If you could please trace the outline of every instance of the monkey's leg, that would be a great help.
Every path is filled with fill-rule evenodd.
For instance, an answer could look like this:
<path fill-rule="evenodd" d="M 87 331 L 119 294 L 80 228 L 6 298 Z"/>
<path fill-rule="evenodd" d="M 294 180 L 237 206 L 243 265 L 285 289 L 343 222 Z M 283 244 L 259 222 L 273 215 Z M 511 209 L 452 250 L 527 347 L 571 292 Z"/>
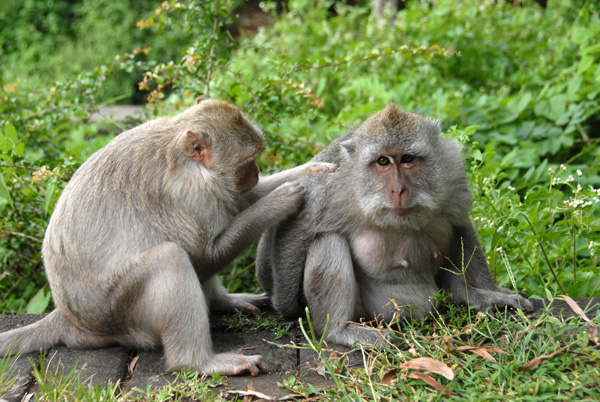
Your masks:
<path fill-rule="evenodd" d="M 275 228 L 269 228 L 263 235 L 258 243 L 255 262 L 256 271 L 256 275 L 263 290 L 269 295 L 271 295 L 273 288 L 273 268 L 271 262 L 271 256 L 273 253 L 273 245 L 275 241 L 274 237 L 275 233 Z"/>
<path fill-rule="evenodd" d="M 326 339 L 331 342 L 342 345 L 351 346 L 356 342 L 380 344 L 385 338 L 374 329 L 350 323 L 356 316 L 358 293 L 358 287 L 354 273 L 349 245 L 343 236 L 333 233 L 329 233 L 318 238 L 312 242 L 309 248 L 305 266 L 304 281 L 304 290 L 313 323 L 319 332 L 323 332 L 329 315 L 329 323 L 326 334 Z"/>
<path fill-rule="evenodd" d="M 127 297 L 125 293 L 140 290 L 126 323 L 129 331 L 128 342 L 137 343 L 153 340 L 162 344 L 166 360 L 166 370 L 172 370 L 187 367 L 192 367 L 205 374 L 220 373 L 226 375 L 234 375 L 249 371 L 253 376 L 265 370 L 259 356 L 249 356 L 233 353 L 214 354 L 210 332 L 207 301 L 199 280 L 186 252 L 175 243 L 162 243 L 146 251 L 141 257 L 139 263 L 130 268 L 117 290 L 118 296 Z"/>
<path fill-rule="evenodd" d="M 228 293 L 217 276 L 213 276 L 203 286 L 207 294 L 209 292 L 208 287 L 210 287 L 210 311 L 218 313 L 226 313 L 237 309 L 250 314 L 260 314 L 260 307 L 268 303 L 269 299 L 268 295 L 265 293 L 258 295 L 259 294 L 241 293 Z"/>

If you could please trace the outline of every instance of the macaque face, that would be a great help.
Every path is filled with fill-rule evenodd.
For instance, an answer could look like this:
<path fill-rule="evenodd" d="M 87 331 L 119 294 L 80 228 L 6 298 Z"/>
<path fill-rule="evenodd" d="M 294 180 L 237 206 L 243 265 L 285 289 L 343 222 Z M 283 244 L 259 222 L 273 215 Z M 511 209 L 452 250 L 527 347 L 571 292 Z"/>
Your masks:
<path fill-rule="evenodd" d="M 242 161 L 238 168 L 237 173 L 237 177 L 239 188 L 242 193 L 251 190 L 258 183 L 260 170 L 254 158 L 251 157 L 243 161 Z"/>
<path fill-rule="evenodd" d="M 421 162 L 419 158 L 411 154 L 393 151 L 383 152 L 374 156 L 370 166 L 376 175 L 382 180 L 384 187 L 384 192 L 390 204 L 393 213 L 399 216 L 403 216 L 410 212 L 411 207 L 410 202 L 412 181 L 411 176 L 417 173 Z"/>

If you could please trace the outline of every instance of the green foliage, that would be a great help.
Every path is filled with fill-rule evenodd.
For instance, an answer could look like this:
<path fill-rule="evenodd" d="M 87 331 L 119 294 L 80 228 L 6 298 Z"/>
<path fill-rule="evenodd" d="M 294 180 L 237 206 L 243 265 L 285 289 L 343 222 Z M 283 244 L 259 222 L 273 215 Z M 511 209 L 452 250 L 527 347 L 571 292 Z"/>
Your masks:
<path fill-rule="evenodd" d="M 47 401 L 63 401 L 67 400 L 78 401 L 113 401 L 115 402 L 119 400 L 119 381 L 115 384 L 109 384 L 105 386 L 93 385 L 81 382 L 80 377 L 82 370 L 77 368 L 76 364 L 70 372 L 65 373 L 65 367 L 59 362 L 53 361 L 53 356 L 48 360 L 44 353 L 40 358 L 40 366 L 33 365 L 33 374 L 40 392 L 40 400 Z"/>
<path fill-rule="evenodd" d="M 2 0 L 0 10 L 0 62 L 3 66 L 4 82 L 26 87 L 51 85 L 56 81 L 69 81 L 74 75 L 91 70 L 99 65 L 112 62 L 117 54 L 129 52 L 136 47 L 150 49 L 153 56 L 153 63 L 169 60 L 178 57 L 181 47 L 192 38 L 181 31 L 153 35 L 136 27 L 137 20 L 154 9 L 157 3 L 143 0 L 126 0 L 117 2 L 108 0 L 57 0 L 45 2 L 34 0 L 13 1 Z M 112 78 L 99 89 L 98 98 L 100 102 L 115 102 L 122 99 L 139 103 L 144 100 L 136 90 L 136 81 L 140 81 L 143 68 L 132 65 L 115 73 Z"/>
<path fill-rule="evenodd" d="M 600 27 L 596 2 L 557 0 L 544 9 L 529 1 L 521 7 L 493 0 L 410 2 L 391 26 L 376 23 L 366 1 L 354 8 L 337 1 L 335 15 L 327 11 L 332 1 L 298 0 L 289 3 L 289 11 L 274 18 L 275 26 L 261 29 L 255 36 L 233 39 L 227 29 L 236 20 L 232 10 L 239 2 L 226 0 L 167 2 L 152 5 L 134 0 L 119 3 L 63 0 L 46 3 L 26 0 L 21 7 L 8 2 L 0 14 L 0 31 L 4 79 L 0 92 L 0 244 L 2 311 L 40 311 L 47 299 L 39 249 L 48 218 L 66 182 L 82 161 L 124 128 L 88 125 L 88 114 L 109 97 L 129 96 L 130 86 L 122 85 L 123 74 L 138 78 L 154 113 L 171 112 L 193 104 L 198 97 L 222 98 L 240 105 L 268 133 L 268 145 L 259 162 L 264 173 L 303 163 L 341 133 L 391 101 L 399 103 L 403 108 L 439 118 L 464 144 L 475 204 L 473 214 L 490 266 L 500 284 L 538 295 L 561 292 L 574 296 L 600 295 L 598 189 L 600 185 L 599 115 L 600 99 Z M 251 249 L 233 268 L 225 283 L 233 290 L 252 290 L 257 284 L 252 274 L 254 253 Z"/>

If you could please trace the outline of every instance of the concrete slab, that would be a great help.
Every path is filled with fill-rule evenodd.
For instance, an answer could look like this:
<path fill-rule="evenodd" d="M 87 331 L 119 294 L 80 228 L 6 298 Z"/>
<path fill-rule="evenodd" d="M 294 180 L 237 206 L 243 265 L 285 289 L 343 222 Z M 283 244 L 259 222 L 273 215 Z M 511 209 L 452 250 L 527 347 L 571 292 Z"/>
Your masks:
<path fill-rule="evenodd" d="M 7 373 L 13 377 L 13 382 L 10 388 L 4 394 L 0 394 L 0 398 L 10 402 L 20 401 L 32 384 L 34 380 L 32 372 L 33 364 L 38 364 L 39 352 L 33 352 L 31 353 L 13 356 L 0 357 L 2 364 L 8 366 Z M 4 332 L 27 325 L 37 321 L 45 316 L 43 313 L 36 315 L 0 316 L 0 332 Z"/>
<path fill-rule="evenodd" d="M 80 382 L 94 386 L 101 385 L 115 384 L 124 378 L 129 356 L 128 351 L 124 348 L 116 346 L 112 347 L 92 350 L 88 349 L 73 349 L 65 347 L 59 347 L 48 352 L 44 362 L 45 368 L 44 372 L 50 376 L 66 378 L 73 371 L 73 379 L 78 377 Z M 40 384 L 36 383 L 30 392 L 40 396 Z"/>

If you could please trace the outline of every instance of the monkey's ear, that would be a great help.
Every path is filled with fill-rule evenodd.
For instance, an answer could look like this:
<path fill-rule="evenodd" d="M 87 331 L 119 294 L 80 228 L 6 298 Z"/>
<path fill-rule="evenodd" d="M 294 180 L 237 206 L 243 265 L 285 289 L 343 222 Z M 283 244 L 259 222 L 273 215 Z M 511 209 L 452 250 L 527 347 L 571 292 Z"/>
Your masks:
<path fill-rule="evenodd" d="M 211 156 L 210 147 L 210 137 L 207 133 L 203 132 L 199 133 L 195 133 L 191 131 L 187 131 L 185 142 L 184 153 L 187 158 L 206 165 L 210 160 Z"/>
<path fill-rule="evenodd" d="M 341 142 L 341 146 L 343 155 L 347 158 L 349 158 L 351 154 L 353 154 L 355 150 L 356 146 L 354 140 L 348 140 Z"/>

